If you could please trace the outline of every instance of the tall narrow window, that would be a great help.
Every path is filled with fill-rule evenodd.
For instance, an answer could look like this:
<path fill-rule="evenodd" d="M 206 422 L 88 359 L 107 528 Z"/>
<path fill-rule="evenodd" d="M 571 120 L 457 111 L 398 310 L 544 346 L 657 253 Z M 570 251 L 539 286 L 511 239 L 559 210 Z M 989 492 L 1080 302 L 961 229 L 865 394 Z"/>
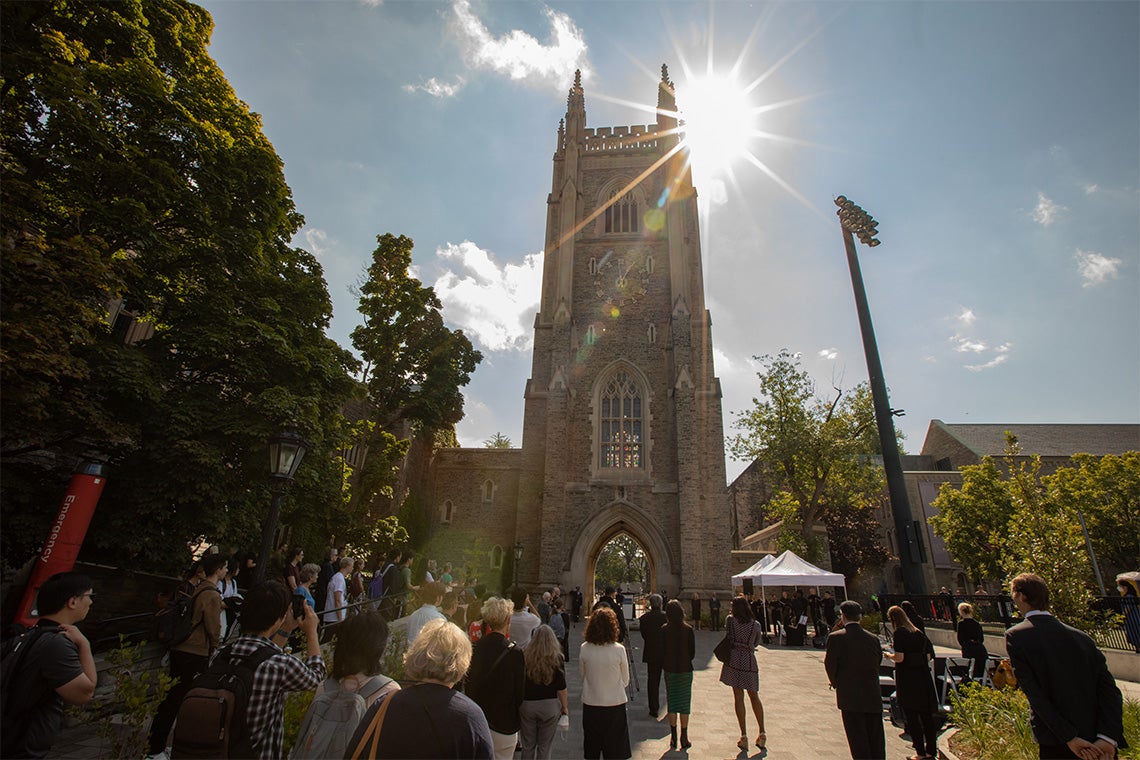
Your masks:
<path fill-rule="evenodd" d="M 495 569 L 499 569 L 502 567 L 503 559 L 503 550 L 500 545 L 496 545 L 491 549 L 490 560 L 491 567 Z"/>
<path fill-rule="evenodd" d="M 631 469 L 643 467 L 642 435 L 643 431 L 643 399 L 641 389 L 628 373 L 621 371 L 614 374 L 603 388 L 600 400 L 600 463 L 603 468 Z"/>
<path fill-rule="evenodd" d="M 483 487 L 482 500 L 485 502 L 489 502 L 493 501 L 494 491 L 494 484 L 492 480 L 489 479 L 484 482 Z"/>
<path fill-rule="evenodd" d="M 597 332 L 595 326 L 589 325 L 586 330 L 584 339 L 586 346 L 594 346 L 597 342 Z"/>
<path fill-rule="evenodd" d="M 654 323 L 649 323 L 647 327 L 647 338 L 649 343 L 652 344 L 656 343 L 657 337 L 657 331 L 656 327 Z"/>
<path fill-rule="evenodd" d="M 452 521 L 453 511 L 453 504 L 450 500 L 446 500 L 443 505 L 441 513 L 441 523 L 448 524 Z"/>
<path fill-rule="evenodd" d="M 639 214 L 636 199 L 632 192 L 627 193 L 619 198 L 616 191 L 611 196 L 609 206 L 605 209 L 604 222 L 604 232 L 609 233 L 626 233 L 639 231 Z"/>
<path fill-rule="evenodd" d="M 598 272 L 598 261 L 596 257 L 591 257 L 588 262 L 588 270 L 590 275 L 596 275 Z"/>

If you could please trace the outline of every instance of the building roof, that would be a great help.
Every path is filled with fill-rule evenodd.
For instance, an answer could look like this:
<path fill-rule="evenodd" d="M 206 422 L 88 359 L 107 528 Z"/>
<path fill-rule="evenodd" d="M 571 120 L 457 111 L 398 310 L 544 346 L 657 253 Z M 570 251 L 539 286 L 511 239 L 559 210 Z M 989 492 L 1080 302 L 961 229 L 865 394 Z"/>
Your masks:
<path fill-rule="evenodd" d="M 1005 432 L 1009 431 L 1015 434 L 1024 454 L 1035 454 L 1045 457 L 1068 457 L 1078 453 L 1086 453 L 1098 456 L 1123 454 L 1128 451 L 1140 451 L 1140 424 L 1032 424 L 1026 423 L 970 424 L 946 423 L 935 418 L 930 425 L 931 430 L 937 426 L 979 456 L 1002 456 L 1006 449 Z M 928 453 L 924 442 L 923 453 Z"/>

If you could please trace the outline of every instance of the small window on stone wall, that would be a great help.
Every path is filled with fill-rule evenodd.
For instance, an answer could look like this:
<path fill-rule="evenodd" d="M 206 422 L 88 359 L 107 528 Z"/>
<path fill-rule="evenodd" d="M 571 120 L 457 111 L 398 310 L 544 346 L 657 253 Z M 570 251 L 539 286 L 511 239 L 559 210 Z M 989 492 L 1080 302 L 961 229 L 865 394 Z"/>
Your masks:
<path fill-rule="evenodd" d="M 494 569 L 501 569 L 503 561 L 503 550 L 500 545 L 496 545 L 491 549 L 490 559 L 491 567 Z"/>
<path fill-rule="evenodd" d="M 646 274 L 653 274 L 654 270 L 654 258 L 651 256 L 647 256 L 644 263 Z"/>
<path fill-rule="evenodd" d="M 649 343 L 652 344 L 656 343 L 657 337 L 657 330 L 655 324 L 649 323 L 647 327 L 647 338 Z"/>
<path fill-rule="evenodd" d="M 492 502 L 494 497 L 495 486 L 492 480 L 489 479 L 484 482 L 482 492 L 482 500 L 485 502 Z"/>
<path fill-rule="evenodd" d="M 586 346 L 594 346 L 597 342 L 597 331 L 594 325 L 589 325 L 586 330 L 584 341 Z"/>
<path fill-rule="evenodd" d="M 589 274 L 594 275 L 598 274 L 598 262 L 596 257 L 590 257 L 588 264 L 588 268 Z"/>
<path fill-rule="evenodd" d="M 443 503 L 441 514 L 441 523 L 448 524 L 451 522 L 453 514 L 453 504 L 449 499 Z"/>

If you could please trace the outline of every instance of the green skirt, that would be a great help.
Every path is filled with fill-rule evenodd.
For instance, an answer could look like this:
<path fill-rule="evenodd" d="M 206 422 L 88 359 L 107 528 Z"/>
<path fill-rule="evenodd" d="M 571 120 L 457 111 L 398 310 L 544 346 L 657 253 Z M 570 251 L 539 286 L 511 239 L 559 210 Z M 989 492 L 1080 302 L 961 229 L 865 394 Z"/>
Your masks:
<path fill-rule="evenodd" d="M 691 700 L 691 690 L 693 679 L 693 671 L 677 673 L 665 672 L 664 675 L 667 694 L 668 713 L 690 714 Z"/>

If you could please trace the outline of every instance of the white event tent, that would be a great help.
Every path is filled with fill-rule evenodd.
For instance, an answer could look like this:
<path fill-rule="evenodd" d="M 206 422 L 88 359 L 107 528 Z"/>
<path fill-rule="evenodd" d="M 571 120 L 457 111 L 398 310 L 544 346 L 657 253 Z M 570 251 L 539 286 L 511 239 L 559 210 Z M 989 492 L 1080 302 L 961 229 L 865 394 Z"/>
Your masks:
<path fill-rule="evenodd" d="M 754 584 L 759 584 L 762 589 L 766 586 L 823 586 L 842 587 L 846 598 L 845 578 L 842 574 L 830 572 L 815 566 L 800 557 L 789 549 L 777 557 L 767 556 L 743 572 L 732 577 L 733 586 L 742 584 L 744 579 L 751 579 Z"/>

